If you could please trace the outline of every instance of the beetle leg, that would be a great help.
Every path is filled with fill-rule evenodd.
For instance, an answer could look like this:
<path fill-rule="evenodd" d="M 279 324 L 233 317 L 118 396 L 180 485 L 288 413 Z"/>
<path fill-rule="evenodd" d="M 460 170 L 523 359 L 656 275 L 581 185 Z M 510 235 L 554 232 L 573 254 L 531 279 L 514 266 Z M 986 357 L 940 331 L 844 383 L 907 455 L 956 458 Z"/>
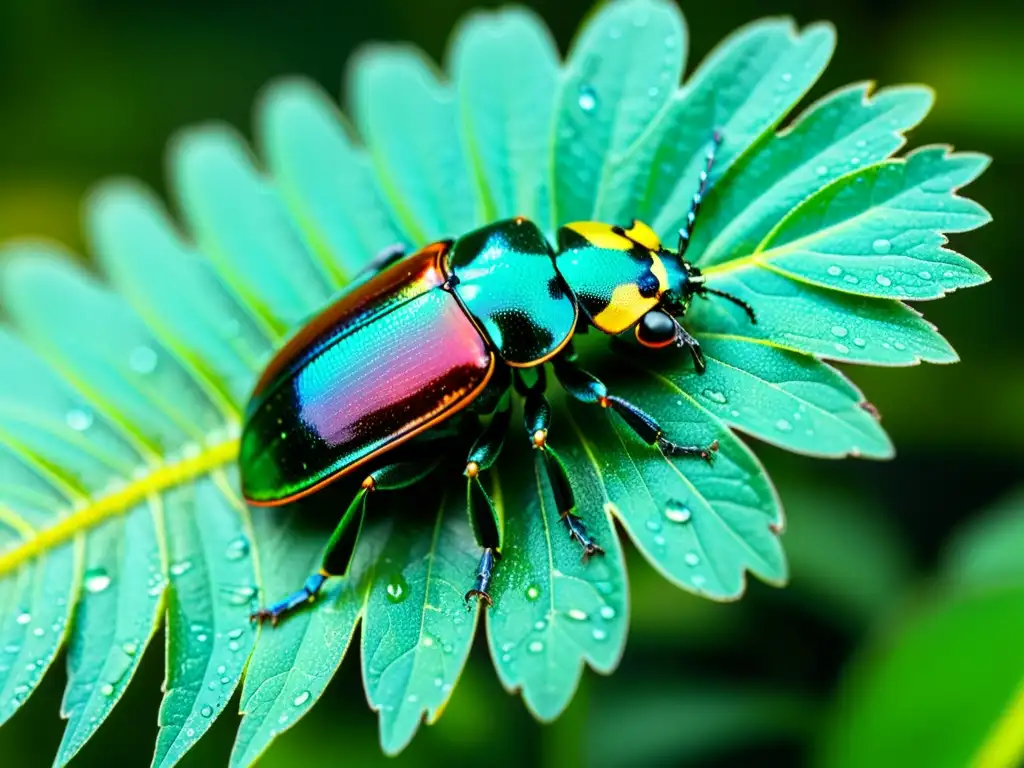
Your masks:
<path fill-rule="evenodd" d="M 551 412 L 550 407 L 543 393 L 545 382 L 542 374 L 535 385 L 531 387 L 525 387 L 526 397 L 524 408 L 524 416 L 526 428 L 534 448 L 538 451 L 538 461 L 542 467 L 549 481 L 557 508 L 571 538 L 579 543 L 583 549 L 582 559 L 586 561 L 593 555 L 604 554 L 604 550 L 591 538 L 581 517 L 576 514 L 576 504 L 574 494 L 564 463 L 548 442 Z"/>
<path fill-rule="evenodd" d="M 403 462 L 386 466 L 371 473 L 365 478 L 360 489 L 349 505 L 324 548 L 319 570 L 307 578 L 302 588 L 267 608 L 262 608 L 253 613 L 249 619 L 261 623 L 268 620 L 274 626 L 284 617 L 307 603 L 314 601 L 328 578 L 333 575 L 343 576 L 347 575 L 365 515 L 368 494 L 376 490 L 389 490 L 405 487 L 419 481 L 436 467 L 438 462 L 428 463 Z"/>
<path fill-rule="evenodd" d="M 467 479 L 467 510 L 473 534 L 483 550 L 473 585 L 465 594 L 467 605 L 471 597 L 475 596 L 482 602 L 488 605 L 494 604 L 488 592 L 496 560 L 500 559 L 503 530 L 503 521 L 480 479 L 480 473 L 490 468 L 497 459 L 503 446 L 511 415 L 511 396 L 507 393 L 502 397 L 490 422 L 475 442 L 468 455 L 464 474 Z"/>
<path fill-rule="evenodd" d="M 406 255 L 406 250 L 404 245 L 400 243 L 395 243 L 381 249 L 357 274 L 354 278 L 356 281 L 373 276 L 399 260 Z"/>
<path fill-rule="evenodd" d="M 665 456 L 687 456 L 698 457 L 711 464 L 719 445 L 717 439 L 707 446 L 687 446 L 678 444 L 666 438 L 662 429 L 655 419 L 638 407 L 628 401 L 608 393 L 606 385 L 594 376 L 580 368 L 569 360 L 557 357 L 553 364 L 557 378 L 569 395 L 584 403 L 595 403 L 615 411 L 642 440 L 650 445 L 657 445 Z"/>

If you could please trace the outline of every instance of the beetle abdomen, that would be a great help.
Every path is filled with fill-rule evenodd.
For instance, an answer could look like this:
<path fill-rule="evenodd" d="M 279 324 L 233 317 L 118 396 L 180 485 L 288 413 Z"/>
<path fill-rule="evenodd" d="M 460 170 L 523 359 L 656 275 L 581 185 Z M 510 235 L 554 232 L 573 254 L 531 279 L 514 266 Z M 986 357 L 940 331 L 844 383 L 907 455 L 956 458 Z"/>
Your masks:
<path fill-rule="evenodd" d="M 256 390 L 243 434 L 240 459 L 244 496 L 255 504 L 281 504 L 306 494 L 447 417 L 469 403 L 484 388 L 493 370 L 494 358 L 484 339 L 452 294 L 440 287 L 445 279 L 438 260 L 443 248 L 436 245 L 402 261 L 343 297 L 303 329 L 273 360 Z"/>

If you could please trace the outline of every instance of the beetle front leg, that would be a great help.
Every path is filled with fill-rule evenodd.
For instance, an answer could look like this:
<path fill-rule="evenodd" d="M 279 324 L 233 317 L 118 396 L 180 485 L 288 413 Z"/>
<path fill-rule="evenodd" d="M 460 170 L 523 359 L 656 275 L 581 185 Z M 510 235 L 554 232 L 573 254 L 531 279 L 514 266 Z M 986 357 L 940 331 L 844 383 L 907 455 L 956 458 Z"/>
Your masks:
<path fill-rule="evenodd" d="M 690 446 L 678 444 L 666 437 L 662 429 L 656 420 L 637 406 L 626 400 L 610 394 L 605 384 L 591 374 L 581 369 L 566 356 L 560 356 L 554 360 L 554 369 L 557 377 L 569 395 L 584 403 L 595 403 L 615 411 L 638 436 L 649 445 L 656 445 L 665 456 L 686 456 L 700 458 L 711 464 L 719 446 L 717 439 L 706 446 Z"/>
<path fill-rule="evenodd" d="M 262 608 L 253 613 L 249 619 L 258 622 L 269 621 L 274 626 L 284 617 L 306 604 L 314 601 L 330 576 L 347 576 L 365 515 L 368 494 L 377 490 L 389 490 L 405 487 L 421 479 L 435 468 L 436 464 L 396 463 L 374 471 L 365 478 L 360 489 L 352 500 L 324 548 L 319 569 L 307 578 L 302 588 L 266 608 Z"/>

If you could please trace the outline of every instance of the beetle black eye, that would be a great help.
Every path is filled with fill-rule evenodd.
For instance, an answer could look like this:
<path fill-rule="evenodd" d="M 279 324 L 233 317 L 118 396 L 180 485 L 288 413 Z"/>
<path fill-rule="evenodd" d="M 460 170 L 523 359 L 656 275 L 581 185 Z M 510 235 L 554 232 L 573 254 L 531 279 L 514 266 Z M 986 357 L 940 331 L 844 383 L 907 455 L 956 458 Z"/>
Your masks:
<path fill-rule="evenodd" d="M 658 310 L 651 310 L 644 315 L 636 327 L 636 337 L 641 344 L 648 347 L 657 348 L 666 346 L 675 340 L 677 333 L 677 326 L 674 320 L 665 312 Z"/>

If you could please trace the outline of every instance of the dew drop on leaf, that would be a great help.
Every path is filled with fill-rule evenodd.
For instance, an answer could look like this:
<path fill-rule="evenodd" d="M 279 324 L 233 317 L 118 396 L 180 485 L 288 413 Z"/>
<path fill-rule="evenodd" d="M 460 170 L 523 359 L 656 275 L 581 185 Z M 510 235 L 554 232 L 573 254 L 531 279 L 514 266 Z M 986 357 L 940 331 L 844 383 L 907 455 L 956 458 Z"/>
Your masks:
<path fill-rule="evenodd" d="M 93 416 L 91 412 L 81 409 L 76 408 L 68 411 L 65 418 L 68 427 L 76 431 L 85 431 L 93 424 Z"/>
<path fill-rule="evenodd" d="M 528 646 L 528 650 L 532 653 L 536 654 L 542 652 L 544 647 L 542 641 L 532 641 Z"/>
<path fill-rule="evenodd" d="M 530 585 L 526 591 L 526 595 L 528 599 L 532 601 L 537 600 L 540 594 L 540 591 L 537 585 Z"/>
<path fill-rule="evenodd" d="M 845 327 L 839 326 L 832 326 L 831 331 L 832 334 L 837 337 L 842 338 L 848 335 L 848 331 Z"/>
<path fill-rule="evenodd" d="M 820 165 L 816 167 L 815 171 L 818 176 L 823 176 L 827 174 L 829 169 L 826 165 Z"/>
<path fill-rule="evenodd" d="M 704 393 L 705 396 L 716 403 L 723 404 L 727 403 L 727 396 L 723 392 L 705 388 Z"/>
<path fill-rule="evenodd" d="M 108 697 L 112 696 L 114 690 L 114 686 L 109 683 L 105 683 L 100 687 L 99 691 L 103 696 Z"/>
<path fill-rule="evenodd" d="M 592 635 L 595 641 L 604 641 L 607 637 L 607 633 L 604 629 L 594 628 Z"/>
<path fill-rule="evenodd" d="M 16 621 L 19 625 L 27 625 L 31 620 L 31 614 L 25 612 L 17 616 Z"/>
<path fill-rule="evenodd" d="M 396 573 L 389 581 L 386 586 L 386 594 L 387 598 L 391 603 L 396 604 L 403 602 L 408 597 L 408 584 L 402 575 Z"/>
<path fill-rule="evenodd" d="M 45 634 L 45 630 L 41 627 L 38 627 L 33 630 L 33 635 L 36 637 L 41 637 Z"/>
<path fill-rule="evenodd" d="M 788 420 L 784 419 L 778 419 L 775 423 L 776 428 L 781 431 L 786 432 L 792 430 L 792 424 Z"/>
<path fill-rule="evenodd" d="M 296 696 L 293 701 L 294 706 L 300 707 L 310 700 L 311 695 L 309 691 L 303 691 Z"/>
<path fill-rule="evenodd" d="M 688 552 L 684 557 L 684 562 L 691 567 L 696 566 L 700 563 L 700 559 L 698 555 L 693 552 Z"/>
<path fill-rule="evenodd" d="M 842 274 L 842 269 L 837 265 L 833 265 L 828 267 L 827 271 L 829 275 L 834 276 L 838 276 Z"/>
<path fill-rule="evenodd" d="M 201 708 L 200 713 L 203 717 L 209 718 L 213 713 L 213 709 L 208 705 Z"/>
<path fill-rule="evenodd" d="M 834 347 L 836 351 L 842 354 L 845 354 L 849 352 L 849 348 L 845 345 L 840 343 L 835 343 Z"/>
<path fill-rule="evenodd" d="M 691 510 L 684 505 L 672 499 L 666 507 L 664 513 L 666 518 L 670 521 L 676 523 L 686 523 L 690 521 L 692 516 Z"/>
<path fill-rule="evenodd" d="M 137 373 L 145 375 L 151 373 L 156 369 L 158 360 L 156 352 L 152 348 L 142 345 L 133 349 L 129 356 L 129 365 L 131 369 Z"/>
<path fill-rule="evenodd" d="M 244 536 L 239 536 L 228 544 L 225 554 L 228 560 L 237 561 L 245 557 L 249 552 L 249 544 L 248 539 Z"/>
<path fill-rule="evenodd" d="M 588 615 L 583 611 L 574 607 L 567 612 L 568 617 L 577 621 L 584 621 L 588 619 Z"/>
<path fill-rule="evenodd" d="M 546 624 L 545 620 L 541 619 L 534 623 L 534 628 L 539 631 L 543 630 L 545 628 Z"/>
<path fill-rule="evenodd" d="M 891 285 L 891 279 L 884 275 L 880 274 L 876 276 L 876 282 L 883 287 L 887 287 Z"/>
<path fill-rule="evenodd" d="M 882 255 L 890 253 L 891 247 L 891 243 L 888 239 L 881 238 L 874 240 L 872 247 L 875 253 Z"/>
<path fill-rule="evenodd" d="M 585 112 L 590 113 L 597 107 L 597 95 L 591 86 L 587 85 L 581 85 L 579 89 L 578 100 L 579 107 Z"/>
<path fill-rule="evenodd" d="M 170 573 L 174 576 L 181 576 L 190 570 L 192 566 L 191 560 L 185 560 L 172 564 L 169 569 Z"/>
<path fill-rule="evenodd" d="M 122 645 L 122 649 L 125 654 L 129 656 L 133 656 L 137 653 L 138 649 L 138 645 L 133 642 L 127 642 Z"/>
<path fill-rule="evenodd" d="M 109 587 L 112 580 L 104 568 L 94 568 L 86 571 L 84 578 L 84 586 L 87 591 L 94 594 L 102 592 Z"/>
<path fill-rule="evenodd" d="M 855 284 L 859 283 L 859 279 L 853 275 L 846 275 L 844 278 L 845 281 L 851 284 Z"/>
<path fill-rule="evenodd" d="M 932 277 L 931 273 L 927 271 L 922 271 L 918 273 L 920 277 L 925 280 L 930 280 Z"/>
<path fill-rule="evenodd" d="M 660 531 L 662 527 L 661 522 L 657 520 L 651 519 L 646 522 L 646 526 L 649 531 L 655 532 Z"/>
<path fill-rule="evenodd" d="M 606 620 L 610 620 L 614 618 L 616 614 L 615 609 L 610 606 L 606 605 L 600 609 L 599 613 L 602 618 Z"/>

